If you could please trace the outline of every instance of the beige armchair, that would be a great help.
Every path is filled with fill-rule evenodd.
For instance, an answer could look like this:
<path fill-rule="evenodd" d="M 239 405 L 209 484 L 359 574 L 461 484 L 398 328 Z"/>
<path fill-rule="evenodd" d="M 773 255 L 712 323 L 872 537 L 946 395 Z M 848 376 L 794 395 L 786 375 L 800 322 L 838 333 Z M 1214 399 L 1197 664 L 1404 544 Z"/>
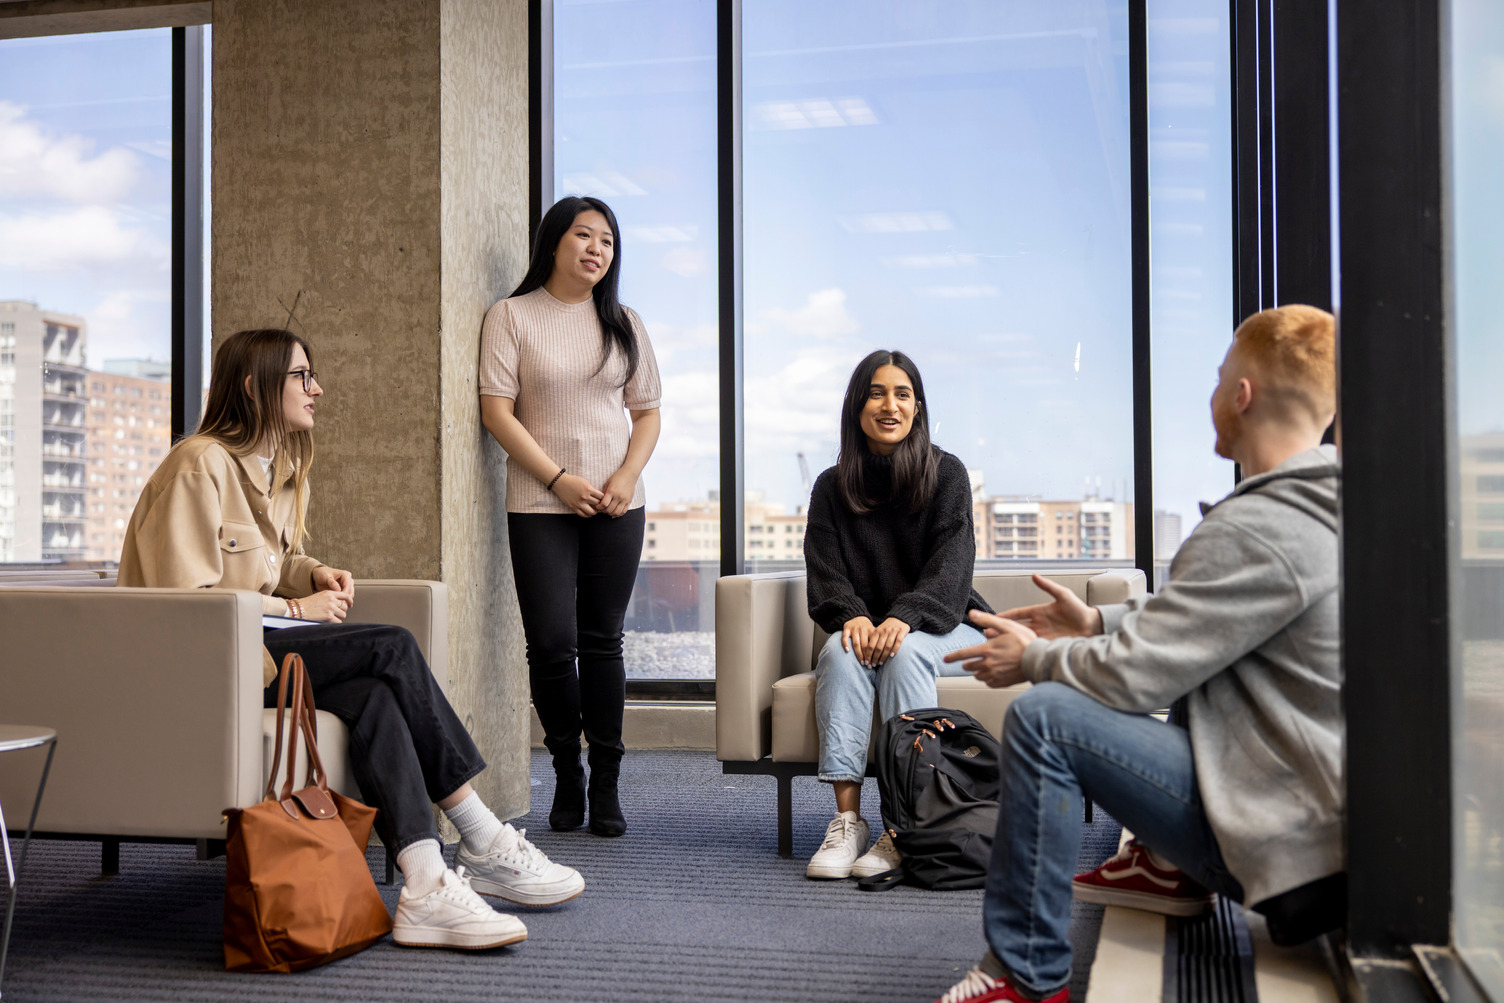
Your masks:
<path fill-rule="evenodd" d="M 270 764 L 276 712 L 262 708 L 261 597 L 254 591 L 117 588 L 106 579 L 96 588 L 76 581 L 50 586 L 0 581 L 0 717 L 6 722 L 44 725 L 58 730 L 57 751 L 36 825 L 40 834 L 102 841 L 104 873 L 116 872 L 120 841 L 197 841 L 201 854 L 213 854 L 223 845 L 222 809 L 251 806 L 261 798 Z M 359 581 L 352 621 L 396 624 L 411 630 L 442 687 L 447 677 L 447 590 L 443 583 L 411 580 Z M 349 770 L 347 729 L 336 717 L 318 713 L 319 746 L 333 789 L 359 795 Z M 30 801 L 41 764 L 19 754 L 0 758 L 0 803 Z"/>
<path fill-rule="evenodd" d="M 716 590 L 716 710 L 717 756 L 725 773 L 774 775 L 778 785 L 778 846 L 780 855 L 792 855 L 792 778 L 817 774 L 818 740 L 814 709 L 814 664 L 828 636 L 808 618 L 803 571 L 730 576 L 718 580 Z M 1092 606 L 1119 603 L 1145 592 L 1145 576 L 1136 569 L 1095 570 L 1068 568 L 1043 572 L 1047 577 L 1068 587 Z M 1007 707 L 1025 686 L 994 690 L 968 676 L 938 679 L 939 706 L 964 710 L 998 735 Z M 977 570 L 973 585 L 996 611 L 1045 601 L 1047 597 L 1030 581 L 1031 568 Z"/>

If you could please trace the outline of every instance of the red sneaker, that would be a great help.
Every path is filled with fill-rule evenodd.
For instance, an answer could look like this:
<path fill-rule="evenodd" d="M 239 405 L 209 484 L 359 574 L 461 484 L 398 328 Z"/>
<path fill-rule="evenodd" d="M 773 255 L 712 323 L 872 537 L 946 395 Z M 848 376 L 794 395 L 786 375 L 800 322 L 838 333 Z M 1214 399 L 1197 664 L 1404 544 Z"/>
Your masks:
<path fill-rule="evenodd" d="M 977 967 L 973 967 L 963 978 L 934 1003 L 1024 1003 L 1032 1003 L 1029 998 L 1021 995 L 1008 979 L 990 976 Z M 1069 988 L 1063 988 L 1047 998 L 1041 1003 L 1069 1003 Z"/>
<path fill-rule="evenodd" d="M 1128 907 L 1165 915 L 1184 917 L 1200 915 L 1211 907 L 1214 894 L 1174 867 L 1157 864 L 1147 847 L 1134 838 L 1112 858 L 1095 870 L 1075 876 L 1073 883 L 1074 898 L 1084 902 Z"/>

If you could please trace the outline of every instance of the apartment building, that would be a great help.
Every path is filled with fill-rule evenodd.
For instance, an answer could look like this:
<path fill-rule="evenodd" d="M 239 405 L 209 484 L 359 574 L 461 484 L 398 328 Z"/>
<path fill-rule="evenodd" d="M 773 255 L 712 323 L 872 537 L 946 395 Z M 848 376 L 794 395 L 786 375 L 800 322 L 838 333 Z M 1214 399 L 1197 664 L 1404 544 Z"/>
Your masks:
<path fill-rule="evenodd" d="M 1076 501 L 1037 501 L 999 496 L 981 504 L 982 518 L 977 519 L 981 537 L 977 558 L 1043 560 L 1082 559 L 1131 559 L 1134 553 L 1133 504 L 1096 499 Z"/>
<path fill-rule="evenodd" d="M 706 500 L 668 503 L 647 512 L 642 559 L 646 561 L 720 561 L 720 502 L 713 491 Z M 793 514 L 786 513 L 783 504 L 766 501 L 761 492 L 748 491 L 745 503 L 744 557 L 748 560 L 802 560 L 804 535 L 807 517 L 802 507 Z"/>
<path fill-rule="evenodd" d="M 1461 556 L 1462 560 L 1495 559 L 1504 558 L 1504 432 L 1462 438 L 1460 442 L 1459 473 Z"/>
<path fill-rule="evenodd" d="M 140 491 L 171 446 L 170 367 L 143 360 L 109 360 L 104 365 L 105 371 L 88 373 L 87 458 L 87 557 L 92 560 L 119 560 L 125 530 Z M 130 374 L 166 371 L 166 377 L 148 377 Z"/>
<path fill-rule="evenodd" d="M 28 300 L 0 301 L 0 561 L 23 562 L 82 558 L 85 554 L 85 502 L 84 495 L 86 375 L 85 365 L 86 323 L 82 318 L 44 310 Z"/>

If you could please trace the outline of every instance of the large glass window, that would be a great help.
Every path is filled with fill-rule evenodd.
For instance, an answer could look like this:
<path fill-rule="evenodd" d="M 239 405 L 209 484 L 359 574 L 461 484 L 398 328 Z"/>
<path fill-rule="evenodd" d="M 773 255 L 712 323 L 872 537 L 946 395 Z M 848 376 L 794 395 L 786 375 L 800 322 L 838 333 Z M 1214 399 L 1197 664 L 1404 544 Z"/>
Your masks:
<path fill-rule="evenodd" d="M 0 41 L 0 562 L 115 561 L 139 490 L 170 447 L 170 307 L 172 96 L 171 28 Z"/>
<path fill-rule="evenodd" d="M 663 377 L 662 436 L 644 476 L 648 502 L 643 557 L 627 622 L 626 667 L 631 678 L 714 678 L 714 584 L 720 561 L 719 473 L 716 98 L 716 4 L 711 0 L 626 0 L 614 3 L 556 0 L 554 7 L 554 195 L 596 195 L 612 206 L 620 224 L 621 296 L 645 321 Z"/>
<path fill-rule="evenodd" d="M 1201 521 L 1199 502 L 1219 500 L 1233 488 L 1233 463 L 1215 456 L 1208 401 L 1233 328 L 1231 206 L 1231 93 L 1228 4 L 1222 0 L 1150 0 L 1148 7 L 1149 134 L 1151 221 L 1152 436 L 1154 519 L 1153 549 L 1157 579 L 1161 579 L 1182 540 Z"/>
<path fill-rule="evenodd" d="M 1504 269 L 1504 191 L 1499 182 L 1498 165 L 1504 157 L 1504 9 L 1488 0 L 1454 0 L 1450 5 L 1450 72 L 1449 178 L 1452 308 L 1456 390 L 1453 559 L 1460 562 L 1453 599 L 1455 646 L 1453 700 L 1461 709 L 1454 713 L 1453 753 L 1454 923 L 1456 946 L 1491 996 L 1504 1000 L 1504 393 L 1504 302 L 1498 277 Z"/>
<path fill-rule="evenodd" d="M 913 4 L 898 0 L 743 0 L 746 559 L 751 570 L 798 560 L 811 478 L 836 461 L 840 401 L 853 366 L 874 348 L 901 349 L 913 357 L 925 380 L 933 439 L 971 469 L 979 559 L 1132 559 L 1133 459 L 1128 50 L 1126 1 Z"/>

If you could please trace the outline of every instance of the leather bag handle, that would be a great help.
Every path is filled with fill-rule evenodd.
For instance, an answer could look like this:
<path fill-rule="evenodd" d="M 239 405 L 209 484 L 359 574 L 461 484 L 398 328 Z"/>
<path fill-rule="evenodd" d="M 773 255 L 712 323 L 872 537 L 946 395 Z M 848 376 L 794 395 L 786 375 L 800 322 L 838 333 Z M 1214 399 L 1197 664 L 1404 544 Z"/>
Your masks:
<path fill-rule="evenodd" d="M 302 674 L 303 690 L 301 727 L 303 732 L 308 758 L 308 767 L 306 779 L 307 786 L 316 786 L 327 792 L 328 788 L 327 774 L 323 765 L 317 744 L 317 735 L 316 710 L 311 681 L 300 659 L 300 666 L 303 670 Z"/>
<path fill-rule="evenodd" d="M 278 800 L 285 803 L 291 796 L 295 771 L 295 760 L 297 736 L 301 728 L 304 711 L 304 693 L 306 681 L 306 673 L 301 656 L 290 652 L 284 665 L 288 668 L 292 725 L 288 728 L 285 776 Z M 279 731 L 280 727 L 281 708 L 279 700 Z"/>
<path fill-rule="evenodd" d="M 295 659 L 301 667 L 301 657 L 294 653 L 289 653 L 284 658 L 279 675 L 275 737 L 274 742 L 274 756 L 263 797 L 264 800 L 274 798 L 275 786 L 282 758 L 284 713 L 286 709 L 290 677 Z M 292 767 L 289 761 L 289 772 Z"/>

